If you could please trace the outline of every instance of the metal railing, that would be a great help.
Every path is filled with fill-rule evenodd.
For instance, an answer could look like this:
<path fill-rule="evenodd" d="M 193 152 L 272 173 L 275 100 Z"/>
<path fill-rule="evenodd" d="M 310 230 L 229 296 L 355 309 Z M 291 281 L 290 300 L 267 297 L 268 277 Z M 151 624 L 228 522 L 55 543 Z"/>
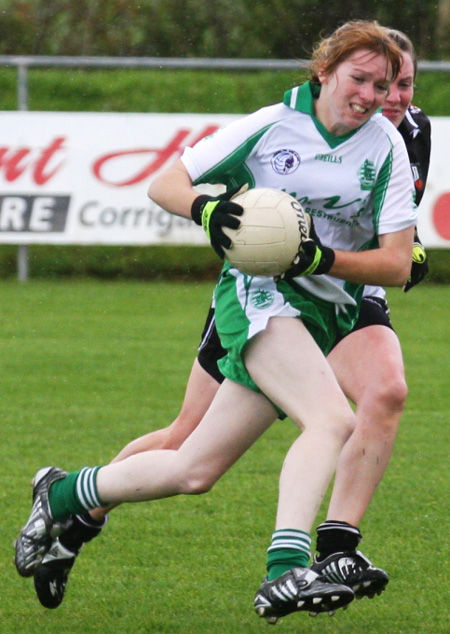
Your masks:
<path fill-rule="evenodd" d="M 259 70 L 296 70 L 309 67 L 309 60 L 252 59 L 208 58 L 129 57 L 64 56 L 26 56 L 0 55 L 0 66 L 11 66 L 16 67 L 18 72 L 17 85 L 17 98 L 18 110 L 28 110 L 28 69 L 37 67 L 44 68 L 59 67 L 82 68 L 113 68 L 136 69 L 151 68 L 158 69 L 223 70 L 252 71 Z M 418 62 L 419 71 L 450 71 L 450 61 L 429 61 L 423 60 Z"/>

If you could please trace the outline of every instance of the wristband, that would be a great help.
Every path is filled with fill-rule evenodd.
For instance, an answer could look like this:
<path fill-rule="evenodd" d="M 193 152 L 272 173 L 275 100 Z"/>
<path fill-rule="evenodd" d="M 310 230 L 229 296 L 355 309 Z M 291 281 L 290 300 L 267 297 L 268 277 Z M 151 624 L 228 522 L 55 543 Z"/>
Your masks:
<path fill-rule="evenodd" d="M 322 257 L 322 252 L 321 250 L 318 246 L 315 251 L 314 258 L 312 262 L 308 268 L 303 272 L 302 273 L 303 276 L 307 276 L 312 274 L 315 272 L 319 265 L 321 261 Z"/>
<path fill-rule="evenodd" d="M 202 215 L 204 207 L 208 201 L 213 200 L 211 196 L 203 194 L 195 198 L 191 206 L 191 216 L 194 222 L 198 225 L 202 226 Z"/>
<path fill-rule="evenodd" d="M 335 260 L 335 251 L 328 247 L 321 245 L 320 249 L 321 253 L 320 260 L 317 266 L 312 273 L 317 275 L 320 274 L 325 274 L 329 272 L 333 265 Z"/>
<path fill-rule="evenodd" d="M 208 200 L 204 205 L 202 209 L 201 219 L 201 223 L 204 230 L 209 240 L 210 238 L 210 231 L 209 226 L 210 218 L 217 206 L 221 201 L 217 200 Z"/>

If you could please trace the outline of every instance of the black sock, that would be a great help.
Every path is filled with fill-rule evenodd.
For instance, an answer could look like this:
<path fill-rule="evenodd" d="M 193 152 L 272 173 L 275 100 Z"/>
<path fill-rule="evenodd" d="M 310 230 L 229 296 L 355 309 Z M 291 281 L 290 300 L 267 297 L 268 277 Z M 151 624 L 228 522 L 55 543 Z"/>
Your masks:
<path fill-rule="evenodd" d="M 98 536 L 106 522 L 106 518 L 100 521 L 95 520 L 87 513 L 80 515 L 72 515 L 72 524 L 68 530 L 59 538 L 60 542 L 64 547 L 77 554 L 81 548 L 83 544 L 90 541 L 94 538 Z"/>
<path fill-rule="evenodd" d="M 328 520 L 317 527 L 317 542 L 316 549 L 319 554 L 318 559 L 321 560 L 334 553 L 338 552 L 355 551 L 362 538 L 362 536 L 358 528 L 344 522 Z"/>

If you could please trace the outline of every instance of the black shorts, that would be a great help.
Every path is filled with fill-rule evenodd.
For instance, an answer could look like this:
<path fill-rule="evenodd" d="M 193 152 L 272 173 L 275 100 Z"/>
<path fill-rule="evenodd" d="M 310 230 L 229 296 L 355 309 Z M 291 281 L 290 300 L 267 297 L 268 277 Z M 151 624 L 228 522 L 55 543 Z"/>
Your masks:
<path fill-rule="evenodd" d="M 198 361 L 203 369 L 219 383 L 223 382 L 224 378 L 217 365 L 218 361 L 226 355 L 226 351 L 221 345 L 219 337 L 215 325 L 215 312 L 213 307 L 211 306 L 208 313 L 198 350 Z M 389 318 L 389 309 L 386 300 L 382 298 L 369 296 L 363 298 L 361 305 L 359 317 L 353 329 L 345 335 L 339 335 L 332 346 L 334 347 L 347 336 L 353 332 L 372 325 L 382 325 L 394 330 Z"/>
<path fill-rule="evenodd" d="M 389 309 L 386 300 L 382 298 L 373 296 L 367 296 L 362 299 L 358 320 L 352 330 L 345 335 L 338 335 L 333 345 L 333 348 L 347 336 L 356 331 L 372 325 L 382 325 L 394 330 L 389 317 Z"/>
<path fill-rule="evenodd" d="M 200 345 L 198 349 L 198 361 L 203 369 L 219 383 L 224 382 L 224 377 L 217 366 L 217 362 L 226 355 L 226 351 L 221 345 L 220 340 L 215 325 L 215 311 L 212 305 L 208 313 L 201 339 Z"/>

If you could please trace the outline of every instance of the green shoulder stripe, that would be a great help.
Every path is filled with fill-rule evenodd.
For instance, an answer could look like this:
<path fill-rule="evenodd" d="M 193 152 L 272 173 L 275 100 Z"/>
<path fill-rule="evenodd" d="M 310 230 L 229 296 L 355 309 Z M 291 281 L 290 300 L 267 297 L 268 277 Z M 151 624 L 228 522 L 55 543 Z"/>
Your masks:
<path fill-rule="evenodd" d="M 380 170 L 376 183 L 374 191 L 374 203 L 373 226 L 376 233 L 378 232 L 379 219 L 386 195 L 387 190 L 392 172 L 393 160 L 392 146 Z"/>
<path fill-rule="evenodd" d="M 357 302 L 357 306 L 343 305 L 340 312 L 337 317 L 338 326 L 341 333 L 349 332 L 354 326 L 358 318 L 364 289 L 364 285 L 345 281 L 344 286 L 344 290 Z M 378 236 L 373 236 L 370 240 L 361 246 L 358 250 L 359 252 L 377 248 L 378 246 Z"/>
<path fill-rule="evenodd" d="M 253 175 L 245 163 L 246 158 L 249 156 L 255 146 L 261 138 L 277 121 L 269 124 L 256 132 L 232 152 L 194 182 L 194 185 L 205 183 L 223 183 L 230 187 L 242 184 L 246 182 L 250 187 L 254 186 L 254 179 Z"/>

